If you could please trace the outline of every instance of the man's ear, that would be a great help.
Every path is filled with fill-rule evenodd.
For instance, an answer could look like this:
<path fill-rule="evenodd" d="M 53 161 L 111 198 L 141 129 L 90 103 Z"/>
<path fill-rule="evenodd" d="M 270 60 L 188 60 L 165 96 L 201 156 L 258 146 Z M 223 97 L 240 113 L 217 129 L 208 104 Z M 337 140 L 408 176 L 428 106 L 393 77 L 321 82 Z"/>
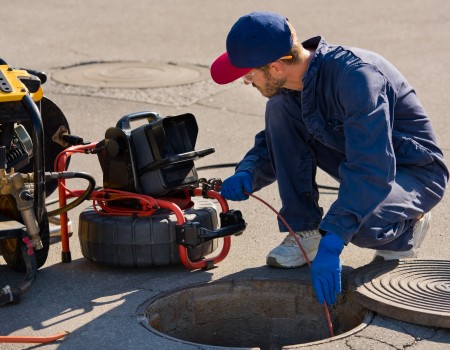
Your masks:
<path fill-rule="evenodd" d="M 285 67 L 283 63 L 279 61 L 275 61 L 270 64 L 270 69 L 272 70 L 272 74 L 276 75 L 280 74 L 284 74 L 285 71 Z"/>

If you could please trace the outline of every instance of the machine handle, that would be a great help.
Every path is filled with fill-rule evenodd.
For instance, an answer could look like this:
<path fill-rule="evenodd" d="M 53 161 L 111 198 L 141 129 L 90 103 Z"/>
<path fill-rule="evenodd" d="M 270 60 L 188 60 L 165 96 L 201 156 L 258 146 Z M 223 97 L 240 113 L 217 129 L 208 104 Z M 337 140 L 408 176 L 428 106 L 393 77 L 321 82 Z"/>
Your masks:
<path fill-rule="evenodd" d="M 162 119 L 162 117 L 158 114 L 154 112 L 148 111 L 141 111 L 143 112 L 138 112 L 130 114 L 124 116 L 117 122 L 116 127 L 117 127 L 125 131 L 129 131 L 131 129 L 130 122 L 145 119 L 147 119 L 149 123 L 152 122 Z"/>
<path fill-rule="evenodd" d="M 196 222 L 189 222 L 182 225 L 176 226 L 176 239 L 177 243 L 185 247 L 194 248 L 205 242 L 218 238 L 221 238 L 233 235 L 240 235 L 245 231 L 246 227 L 246 223 L 242 222 L 237 224 L 224 227 L 214 230 L 209 230 L 202 227 L 200 223 Z"/>
<path fill-rule="evenodd" d="M 215 148 L 209 148 L 200 150 L 182 153 L 171 157 L 164 158 L 160 160 L 147 165 L 143 167 L 139 170 L 141 177 L 145 173 L 151 171 L 161 168 L 165 166 L 183 162 L 197 159 L 198 158 L 203 157 L 210 154 L 215 152 Z"/>
<path fill-rule="evenodd" d="M 43 72 L 31 69 L 24 68 L 20 68 L 21 70 L 25 70 L 26 71 L 30 74 L 35 76 L 38 77 L 42 85 L 43 84 L 47 81 L 47 76 L 45 72 Z"/>
<path fill-rule="evenodd" d="M 241 223 L 225 227 L 221 227 L 221 228 L 214 230 L 210 230 L 203 228 L 200 229 L 200 232 L 199 237 L 202 242 L 210 241 L 211 240 L 224 237 L 233 235 L 237 236 L 242 234 L 245 231 L 246 227 L 246 223 L 244 222 L 242 223 Z"/>
<path fill-rule="evenodd" d="M 176 226 L 176 242 L 182 246 L 194 248 L 203 243 L 215 239 L 235 235 L 237 236 L 241 234 L 245 231 L 247 225 L 245 221 L 242 217 L 242 213 L 237 210 L 232 210 L 228 212 L 220 214 L 221 220 L 221 228 L 214 230 L 205 229 L 199 222 L 186 222 L 180 225 L 180 224 Z"/>

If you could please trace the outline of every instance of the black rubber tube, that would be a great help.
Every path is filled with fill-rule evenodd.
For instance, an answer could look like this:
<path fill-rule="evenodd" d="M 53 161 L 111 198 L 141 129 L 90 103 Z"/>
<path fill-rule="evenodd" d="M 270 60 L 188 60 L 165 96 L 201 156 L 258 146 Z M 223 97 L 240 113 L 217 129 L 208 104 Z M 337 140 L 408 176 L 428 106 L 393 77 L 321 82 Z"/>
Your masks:
<path fill-rule="evenodd" d="M 28 251 L 29 247 L 20 239 L 20 246 L 23 258 L 26 268 L 26 273 L 24 278 L 22 282 L 16 287 L 12 287 L 7 285 L 0 290 L 0 307 L 10 303 L 18 304 L 20 300 L 20 296 L 30 289 L 36 279 L 37 273 L 38 268 L 35 254 L 29 254 Z"/>
<path fill-rule="evenodd" d="M 45 190 L 44 149 L 44 134 L 42 121 L 39 109 L 29 95 L 25 95 L 22 100 L 22 104 L 27 111 L 33 126 L 32 133 L 33 150 L 34 170 L 34 179 L 35 185 L 34 194 L 36 218 L 39 224 L 40 225 L 44 219 L 45 213 Z"/>
<path fill-rule="evenodd" d="M 221 168 L 236 167 L 238 163 L 221 163 L 223 164 L 205 165 L 207 166 L 196 167 L 196 170 L 203 170 Z M 321 185 L 317 184 L 318 188 L 326 189 L 330 190 L 334 190 L 338 191 L 339 189 L 338 187 Z"/>
<path fill-rule="evenodd" d="M 79 197 L 70 203 L 61 208 L 56 209 L 47 213 L 48 217 L 61 214 L 66 212 L 74 208 L 90 197 L 93 192 L 95 188 L 96 183 L 94 178 L 90 175 L 86 173 L 82 172 L 61 172 L 59 173 L 46 173 L 46 177 L 50 179 L 60 178 L 65 179 L 81 178 L 88 180 L 89 183 L 87 188 L 83 194 Z"/>

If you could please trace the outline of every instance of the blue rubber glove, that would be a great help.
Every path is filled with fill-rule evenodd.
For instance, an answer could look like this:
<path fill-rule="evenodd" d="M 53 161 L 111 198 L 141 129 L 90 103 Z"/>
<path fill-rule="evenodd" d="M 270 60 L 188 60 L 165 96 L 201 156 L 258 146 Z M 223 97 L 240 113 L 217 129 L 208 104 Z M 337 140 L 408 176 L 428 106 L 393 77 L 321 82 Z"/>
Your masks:
<path fill-rule="evenodd" d="M 252 186 L 253 178 L 250 172 L 246 171 L 239 171 L 230 177 L 224 180 L 221 189 L 221 193 L 224 198 L 235 201 L 240 201 L 245 200 L 250 197 L 242 192 L 252 193 Z"/>
<path fill-rule="evenodd" d="M 316 294 L 316 298 L 321 305 L 326 301 L 328 305 L 336 304 L 336 296 L 341 293 L 341 269 L 342 269 L 339 257 L 344 247 L 344 242 L 338 235 L 328 232 L 321 240 L 319 245 L 318 252 L 311 266 L 311 275 L 313 287 Z"/>

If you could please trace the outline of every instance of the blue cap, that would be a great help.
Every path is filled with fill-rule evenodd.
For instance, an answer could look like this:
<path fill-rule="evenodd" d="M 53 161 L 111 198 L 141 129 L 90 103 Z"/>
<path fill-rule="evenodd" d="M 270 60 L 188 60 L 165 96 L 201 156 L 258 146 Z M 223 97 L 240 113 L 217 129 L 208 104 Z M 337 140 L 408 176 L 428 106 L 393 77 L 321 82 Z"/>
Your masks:
<path fill-rule="evenodd" d="M 276 60 L 288 54 L 293 45 L 292 35 L 286 18 L 277 14 L 269 12 L 253 12 L 240 18 L 233 26 L 228 34 L 226 43 L 227 51 L 214 61 L 211 67 L 211 75 L 214 81 L 220 84 L 225 84 L 233 81 L 241 77 L 246 74 L 254 68 L 258 68 Z"/>

